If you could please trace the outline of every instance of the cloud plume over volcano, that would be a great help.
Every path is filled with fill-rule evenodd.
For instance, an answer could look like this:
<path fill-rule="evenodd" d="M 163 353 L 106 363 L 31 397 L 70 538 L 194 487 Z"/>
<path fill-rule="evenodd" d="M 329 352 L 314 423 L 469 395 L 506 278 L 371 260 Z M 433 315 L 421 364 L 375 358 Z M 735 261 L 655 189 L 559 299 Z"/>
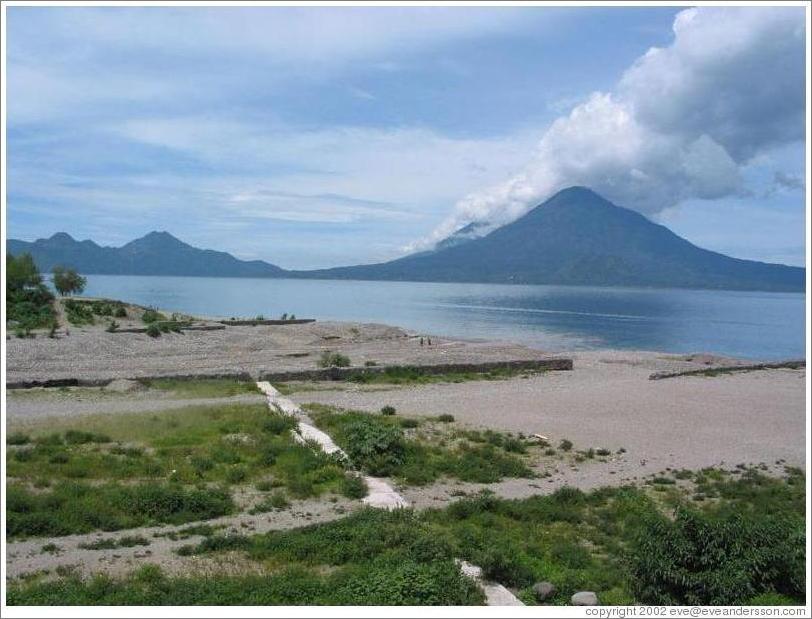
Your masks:
<path fill-rule="evenodd" d="M 559 189 L 573 185 L 586 185 L 617 203 L 649 215 L 691 199 L 713 199 L 749 193 L 742 178 L 743 167 L 754 158 L 782 146 L 803 140 L 805 129 L 804 9 L 793 7 L 767 8 L 740 8 L 703 7 L 684 10 L 676 16 L 673 26 L 674 37 L 670 46 L 650 49 L 624 72 L 612 92 L 595 92 L 547 128 L 528 164 L 504 182 L 466 196 L 457 203 L 452 215 L 435 230 L 425 244 L 434 243 L 472 221 L 488 221 L 494 226 L 512 221 Z"/>

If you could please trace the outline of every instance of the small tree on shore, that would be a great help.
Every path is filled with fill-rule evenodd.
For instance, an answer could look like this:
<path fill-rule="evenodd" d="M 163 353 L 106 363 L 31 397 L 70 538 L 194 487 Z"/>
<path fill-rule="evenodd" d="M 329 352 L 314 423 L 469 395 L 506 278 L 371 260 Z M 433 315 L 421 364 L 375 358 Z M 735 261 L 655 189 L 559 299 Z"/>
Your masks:
<path fill-rule="evenodd" d="M 52 271 L 53 275 L 53 284 L 58 293 L 62 296 L 74 293 L 81 293 L 85 288 L 87 280 L 72 269 L 61 266 L 55 266 Z"/>

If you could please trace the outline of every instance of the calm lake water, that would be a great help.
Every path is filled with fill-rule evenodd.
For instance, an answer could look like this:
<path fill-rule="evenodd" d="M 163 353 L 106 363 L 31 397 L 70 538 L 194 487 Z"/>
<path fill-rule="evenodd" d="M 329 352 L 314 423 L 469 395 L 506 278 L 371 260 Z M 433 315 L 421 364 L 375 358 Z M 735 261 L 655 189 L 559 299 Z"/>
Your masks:
<path fill-rule="evenodd" d="M 89 275 L 86 295 L 108 297 L 192 314 L 228 317 L 278 316 L 285 312 L 311 318 L 388 323 L 421 332 L 459 337 L 509 340 L 551 351 L 604 348 L 617 348 L 681 352 L 711 352 L 755 359 L 803 358 L 805 354 L 804 294 L 666 289 L 650 289 L 389 282 Z"/>

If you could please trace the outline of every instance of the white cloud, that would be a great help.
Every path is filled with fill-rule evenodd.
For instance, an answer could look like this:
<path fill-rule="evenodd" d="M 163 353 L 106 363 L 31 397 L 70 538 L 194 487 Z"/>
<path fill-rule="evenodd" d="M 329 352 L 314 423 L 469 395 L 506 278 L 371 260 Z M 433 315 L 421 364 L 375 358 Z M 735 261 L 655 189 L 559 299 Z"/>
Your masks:
<path fill-rule="evenodd" d="M 565 116 L 553 122 L 539 142 L 531 161 L 508 179 L 458 200 L 453 215 L 441 224 L 422 245 L 434 243 L 470 221 L 488 221 L 497 225 L 516 218 L 556 191 L 570 185 L 586 185 L 618 203 L 651 215 L 689 199 L 713 199 L 747 193 L 741 178 L 741 169 L 752 157 L 782 145 L 803 139 L 805 106 L 804 69 L 804 8 L 726 8 L 706 7 L 680 11 L 674 22 L 674 42 L 666 48 L 652 48 L 625 72 L 613 93 L 595 93 Z"/>

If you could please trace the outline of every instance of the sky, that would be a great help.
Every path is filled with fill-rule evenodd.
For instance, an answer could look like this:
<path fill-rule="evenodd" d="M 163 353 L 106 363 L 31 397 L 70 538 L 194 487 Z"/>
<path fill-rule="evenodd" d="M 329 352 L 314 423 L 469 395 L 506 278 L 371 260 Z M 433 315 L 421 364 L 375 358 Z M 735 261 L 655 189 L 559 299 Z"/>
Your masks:
<path fill-rule="evenodd" d="M 621 206 L 633 208 L 698 245 L 737 257 L 804 265 L 805 16 L 803 8 L 371 7 L 7 7 L 7 237 L 33 240 L 61 231 L 116 247 L 153 230 L 166 230 L 190 244 L 301 269 L 385 261 L 429 246 L 473 220 L 491 228 L 513 220 L 563 187 L 585 184 Z"/>

